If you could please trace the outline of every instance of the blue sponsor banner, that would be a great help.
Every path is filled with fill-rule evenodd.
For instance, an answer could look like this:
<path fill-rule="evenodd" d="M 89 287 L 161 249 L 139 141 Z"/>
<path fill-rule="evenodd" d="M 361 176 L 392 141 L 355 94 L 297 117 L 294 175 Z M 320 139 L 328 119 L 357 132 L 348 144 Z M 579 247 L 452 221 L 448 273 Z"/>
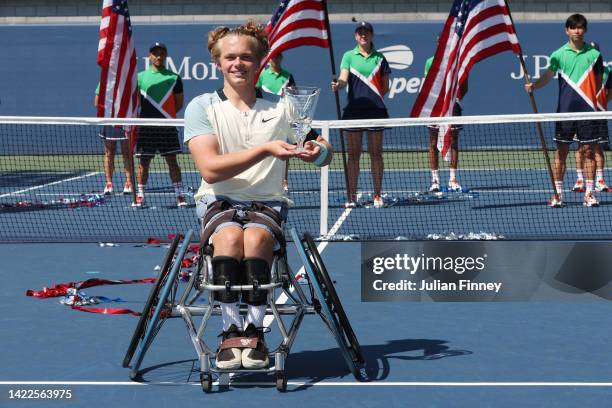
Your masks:
<path fill-rule="evenodd" d="M 0 44 L 4 56 L 0 92 L 0 115 L 81 116 L 95 116 L 93 99 L 100 72 L 96 62 L 98 35 L 98 25 L 13 25 L 0 27 Z M 391 117 L 407 117 L 421 85 L 425 60 L 434 53 L 436 37 L 444 22 L 418 22 L 376 23 L 374 43 L 387 57 L 392 67 L 390 92 L 385 99 Z M 222 81 L 206 50 L 206 33 L 217 25 L 211 24 L 134 24 L 134 30 L 139 70 L 145 69 L 149 44 L 159 40 L 168 45 L 170 57 L 168 63 L 170 68 L 180 73 L 184 83 L 186 101 L 201 93 L 209 92 L 222 86 Z M 529 101 L 523 90 L 523 80 L 516 55 L 506 52 L 477 64 L 472 71 L 469 83 L 469 92 L 464 101 L 464 115 L 531 113 Z M 302 47 L 286 52 L 283 66 L 294 74 L 298 84 L 320 86 L 323 90 L 316 115 L 317 119 L 336 119 L 334 98 L 330 89 L 331 73 L 328 49 L 313 47 Z M 563 21 L 517 24 L 517 30 L 526 58 L 528 70 L 535 79 L 546 69 L 549 55 L 567 41 Z M 332 25 L 335 60 L 338 71 L 343 53 L 355 46 L 354 24 L 338 23 Z M 598 42 L 607 63 L 612 63 L 612 44 L 609 40 L 609 22 L 590 22 L 586 39 Z M 555 111 L 557 86 L 552 84 L 535 94 L 542 113 Z M 341 103 L 345 104 L 345 94 L 341 93 Z"/>

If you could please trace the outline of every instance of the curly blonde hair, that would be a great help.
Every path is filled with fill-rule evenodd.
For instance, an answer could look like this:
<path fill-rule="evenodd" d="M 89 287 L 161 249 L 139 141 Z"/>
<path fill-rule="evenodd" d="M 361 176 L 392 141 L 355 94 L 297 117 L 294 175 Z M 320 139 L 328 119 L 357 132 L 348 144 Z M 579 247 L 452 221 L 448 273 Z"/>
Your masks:
<path fill-rule="evenodd" d="M 268 39 L 263 25 L 259 24 L 252 20 L 248 20 L 246 23 L 240 26 L 232 28 L 225 26 L 218 27 L 208 33 L 208 49 L 213 61 L 218 62 L 221 55 L 220 40 L 230 35 L 241 36 L 245 36 L 250 39 L 255 58 L 259 61 L 263 59 L 269 50 Z"/>

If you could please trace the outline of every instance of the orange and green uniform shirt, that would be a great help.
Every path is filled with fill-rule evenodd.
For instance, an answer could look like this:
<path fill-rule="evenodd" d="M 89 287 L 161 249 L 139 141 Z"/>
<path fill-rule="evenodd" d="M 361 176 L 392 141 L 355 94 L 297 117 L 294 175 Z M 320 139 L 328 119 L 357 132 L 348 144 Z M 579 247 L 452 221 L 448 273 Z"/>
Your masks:
<path fill-rule="evenodd" d="M 568 43 L 551 54 L 548 70 L 558 73 L 559 92 L 557 112 L 585 112 L 597 110 L 597 96 L 601 83 L 601 78 L 603 71 L 603 60 L 600 52 L 586 42 L 581 50 L 574 50 Z"/>
<path fill-rule="evenodd" d="M 174 94 L 183 94 L 183 88 L 182 81 L 179 75 L 165 68 L 159 71 L 155 71 L 152 67 L 138 74 L 138 86 L 140 94 L 140 118 L 176 118 L 176 108 Z"/>
<path fill-rule="evenodd" d="M 341 63 L 341 69 L 345 69 L 349 72 L 348 85 L 348 99 L 347 110 L 368 110 L 375 109 L 386 110 L 383 99 L 383 81 L 391 72 L 388 62 L 382 53 L 373 48 L 368 56 L 364 56 L 359 52 L 359 48 L 357 45 L 355 48 L 344 53 Z"/>

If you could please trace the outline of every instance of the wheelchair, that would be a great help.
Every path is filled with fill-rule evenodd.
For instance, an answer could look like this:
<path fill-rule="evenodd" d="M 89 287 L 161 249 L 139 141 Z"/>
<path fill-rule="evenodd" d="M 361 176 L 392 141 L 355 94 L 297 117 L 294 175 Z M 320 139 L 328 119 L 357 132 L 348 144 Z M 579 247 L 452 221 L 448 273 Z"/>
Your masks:
<path fill-rule="evenodd" d="M 155 283 L 150 292 L 131 339 L 123 361 L 123 367 L 131 368 L 130 377 L 133 381 L 143 381 L 141 367 L 145 356 L 166 320 L 182 317 L 200 364 L 200 381 L 203 392 L 213 392 L 213 379 L 217 377 L 219 386 L 230 386 L 230 374 L 259 372 L 274 376 L 277 390 L 286 392 L 287 378 L 285 371 L 285 363 L 305 315 L 319 315 L 334 338 L 347 367 L 357 380 L 365 381 L 364 359 L 359 343 L 312 237 L 307 232 L 301 237 L 295 229 L 291 229 L 290 234 L 305 271 L 298 279 L 289 266 L 286 253 L 286 244 L 275 251 L 271 269 L 270 283 L 259 285 L 256 280 L 250 285 L 213 285 L 212 280 L 212 247 L 203 239 L 201 243 L 197 266 L 185 284 L 179 279 L 193 231 L 189 231 L 183 235 L 177 234 L 170 245 Z M 270 364 L 268 368 L 253 370 L 242 369 L 234 370 L 225 370 L 215 367 L 216 348 L 208 345 L 204 337 L 211 316 L 221 316 L 220 305 L 212 298 L 213 291 L 267 290 L 266 316 L 272 315 L 278 329 L 278 344 L 268 344 Z M 246 305 L 240 305 L 241 316 L 246 313 Z"/>

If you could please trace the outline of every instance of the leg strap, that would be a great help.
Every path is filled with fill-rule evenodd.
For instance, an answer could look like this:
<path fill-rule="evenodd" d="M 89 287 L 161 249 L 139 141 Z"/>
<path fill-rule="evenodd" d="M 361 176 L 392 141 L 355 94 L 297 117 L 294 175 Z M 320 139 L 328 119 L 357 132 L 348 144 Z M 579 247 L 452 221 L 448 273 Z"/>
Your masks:
<path fill-rule="evenodd" d="M 270 268 L 267 261 L 265 259 L 257 258 L 244 258 L 243 263 L 246 281 L 244 285 L 253 285 L 253 290 L 243 291 L 242 295 L 244 303 L 253 306 L 259 306 L 267 303 L 267 290 L 258 290 L 257 287 L 261 285 L 270 283 Z"/>
<path fill-rule="evenodd" d="M 212 259 L 213 271 L 213 283 L 216 285 L 224 285 L 227 289 L 224 291 L 215 291 L 213 297 L 216 300 L 225 303 L 230 303 L 237 302 L 239 298 L 239 292 L 235 291 L 230 291 L 229 287 L 233 285 L 238 285 L 241 283 L 242 265 L 237 259 L 226 256 L 217 256 Z"/>

